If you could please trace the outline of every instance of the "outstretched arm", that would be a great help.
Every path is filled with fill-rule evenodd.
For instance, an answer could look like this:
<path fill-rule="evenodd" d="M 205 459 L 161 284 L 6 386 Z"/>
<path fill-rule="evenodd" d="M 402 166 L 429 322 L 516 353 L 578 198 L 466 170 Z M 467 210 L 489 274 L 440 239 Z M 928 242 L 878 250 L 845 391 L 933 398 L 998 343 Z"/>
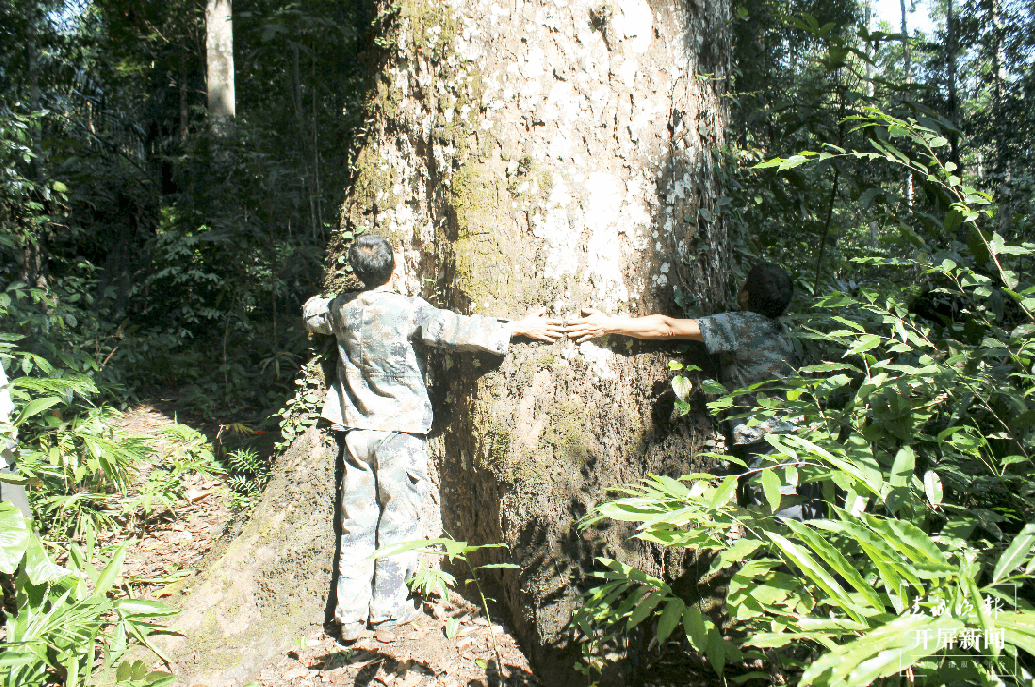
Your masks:
<path fill-rule="evenodd" d="M 570 322 L 566 328 L 567 335 L 578 343 L 609 334 L 617 334 L 640 339 L 678 339 L 703 341 L 701 331 L 696 319 L 677 319 L 657 314 L 634 318 L 618 317 L 611 317 L 593 308 L 582 308 L 580 317 Z"/>
<path fill-rule="evenodd" d="M 554 319 L 548 319 L 544 317 L 547 310 L 546 305 L 531 311 L 521 320 L 512 322 L 512 336 L 523 336 L 536 340 L 548 342 L 554 342 L 563 337 L 565 330 L 562 321 Z"/>
<path fill-rule="evenodd" d="M 541 341 L 552 342 L 563 337 L 565 331 L 561 321 L 544 319 L 545 307 L 532 311 L 521 320 L 510 322 L 501 321 L 496 318 L 479 315 L 463 316 L 448 310 L 438 309 L 424 302 L 423 311 L 418 317 L 418 332 L 423 343 L 430 346 L 472 351 L 485 351 L 503 355 L 507 353 L 511 339 L 516 336 L 523 336 Z"/>

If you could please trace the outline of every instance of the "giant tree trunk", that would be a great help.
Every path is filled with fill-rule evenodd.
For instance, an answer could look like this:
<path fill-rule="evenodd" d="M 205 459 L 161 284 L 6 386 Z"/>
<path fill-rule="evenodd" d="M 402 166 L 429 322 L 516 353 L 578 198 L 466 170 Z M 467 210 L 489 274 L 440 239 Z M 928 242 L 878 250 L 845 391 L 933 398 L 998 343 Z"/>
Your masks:
<path fill-rule="evenodd" d="M 343 211 L 343 230 L 363 226 L 392 240 L 405 258 L 405 289 L 458 312 L 517 317 L 536 305 L 548 304 L 557 316 L 573 316 L 582 305 L 628 314 L 675 313 L 674 286 L 709 312 L 727 295 L 728 244 L 719 209 L 718 148 L 724 144 L 730 48 L 726 2 L 511 0 L 438 2 L 408 0 L 381 11 L 384 49 L 372 74 L 368 136 L 356 155 L 356 175 Z M 433 355 L 432 385 L 437 402 L 434 444 L 439 470 L 443 527 L 454 537 L 479 543 L 505 541 L 522 572 L 500 576 L 501 598 L 539 668 L 565 654 L 565 630 L 579 586 L 594 557 L 618 551 L 656 573 L 663 564 L 654 551 L 629 550 L 620 529 L 579 534 L 574 522 L 604 496 L 605 488 L 653 473 L 686 471 L 700 432 L 670 427 L 665 395 L 673 348 L 614 338 L 593 343 L 519 344 L 503 362 L 471 356 Z M 327 287 L 334 289 L 344 275 L 335 271 L 344 241 L 333 251 Z"/>
<path fill-rule="evenodd" d="M 676 286 L 706 313 L 720 307 L 728 292 L 728 241 L 721 213 L 718 150 L 724 143 L 730 47 L 727 1 L 573 0 L 404 0 L 379 7 L 377 47 L 371 46 L 366 137 L 357 148 L 341 228 L 329 251 L 328 291 L 346 283 L 338 259 L 347 246 L 346 231 L 363 226 L 392 239 L 406 263 L 402 288 L 455 311 L 516 317 L 542 303 L 559 315 L 574 315 L 583 304 L 626 314 L 679 313 L 673 298 Z M 496 594 L 543 681 L 573 684 L 566 626 L 585 573 L 599 555 L 623 558 L 657 574 L 680 575 L 679 560 L 628 543 L 620 527 L 579 533 L 575 524 L 612 486 L 651 474 L 689 471 L 694 451 L 715 434 L 700 401 L 698 416 L 674 421 L 667 361 L 679 355 L 672 346 L 613 338 L 580 345 L 517 343 L 503 361 L 488 356 L 432 354 L 431 382 L 436 418 L 430 439 L 439 488 L 428 506 L 451 536 L 476 543 L 507 542 L 509 560 L 522 566 L 495 579 Z M 330 484 L 335 452 L 313 427 L 290 450 L 284 464 L 295 476 L 279 475 L 245 533 L 262 547 L 230 546 L 185 601 L 187 638 L 175 650 L 181 669 L 200 654 L 190 650 L 216 641 L 238 656 L 253 651 L 258 636 L 276 626 L 278 639 L 299 631 L 283 625 L 322 621 L 324 595 L 286 594 L 286 590 L 330 589 Z M 224 684 L 207 667 L 195 665 L 209 685 Z M 247 676 L 249 668 L 236 662 L 221 674 Z M 253 603 L 240 598 L 250 587 L 262 592 Z"/>

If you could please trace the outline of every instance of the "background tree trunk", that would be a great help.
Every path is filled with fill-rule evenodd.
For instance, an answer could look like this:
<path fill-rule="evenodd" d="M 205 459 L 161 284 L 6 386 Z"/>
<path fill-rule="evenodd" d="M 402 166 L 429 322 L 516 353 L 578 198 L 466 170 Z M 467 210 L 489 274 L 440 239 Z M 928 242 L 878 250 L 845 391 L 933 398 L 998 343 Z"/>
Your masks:
<path fill-rule="evenodd" d="M 947 34 L 946 47 L 947 76 L 949 97 L 948 108 L 949 119 L 953 126 L 948 136 L 950 144 L 950 160 L 960 168 L 961 162 L 960 158 L 959 133 L 960 123 L 957 90 L 957 55 L 958 51 L 956 19 L 954 5 L 954 0 L 947 0 L 946 9 L 946 30 Z"/>
<path fill-rule="evenodd" d="M 206 41 L 208 112 L 216 129 L 223 126 L 235 117 L 236 100 L 235 93 L 231 0 L 206 0 Z"/>
<path fill-rule="evenodd" d="M 706 313 L 721 309 L 729 291 L 729 244 L 720 208 L 719 164 L 728 119 L 724 99 L 730 71 L 729 3 L 719 2 L 512 0 L 407 0 L 379 5 L 369 60 L 366 136 L 354 149 L 354 175 L 343 210 L 342 232 L 331 240 L 326 290 L 342 290 L 348 282 L 338 260 L 349 245 L 344 231 L 363 227 L 392 239 L 405 266 L 402 289 L 459 312 L 517 317 L 544 303 L 558 316 L 574 315 L 586 304 L 611 312 L 681 314 L 672 297 L 676 285 Z M 620 527 L 579 533 L 575 522 L 605 496 L 606 488 L 654 473 L 681 474 L 691 469 L 694 451 L 721 443 L 698 395 L 695 416 L 674 420 L 667 361 L 680 356 L 675 347 L 617 338 L 581 344 L 515 344 L 507 357 L 433 354 L 430 376 L 436 423 L 430 439 L 438 488 L 427 506 L 450 535 L 476 543 L 507 542 L 512 551 L 490 554 L 522 566 L 491 581 L 538 674 L 546 683 L 572 684 L 572 653 L 566 628 L 585 573 L 600 554 L 638 563 L 651 573 L 680 577 L 682 561 L 630 543 Z M 288 466 L 328 461 L 299 480 L 279 474 L 245 533 L 268 542 L 260 561 L 248 557 L 249 545 L 231 544 L 185 600 L 184 639 L 173 649 L 181 669 L 207 674 L 206 685 L 223 684 L 212 671 L 244 676 L 247 666 L 194 665 L 192 648 L 214 642 L 242 656 L 273 628 L 277 639 L 305 631 L 283 627 L 300 619 L 298 594 L 263 593 L 261 603 L 243 604 L 236 591 L 250 588 L 323 589 L 323 595 L 302 604 L 317 623 L 328 591 L 334 533 L 329 524 L 330 477 L 337 454 L 312 428 L 281 462 Z M 281 532 L 306 532 L 291 548 L 277 544 Z M 313 523 L 287 505 L 313 502 Z M 690 352 L 691 363 L 707 364 L 699 346 Z M 318 373 L 307 377 L 308 389 L 324 387 Z M 436 521 L 427 534 L 441 534 Z"/>
<path fill-rule="evenodd" d="M 37 1 L 32 1 L 26 4 L 26 55 L 30 110 L 35 117 L 30 126 L 30 135 L 33 173 L 37 184 L 37 201 L 45 208 L 50 209 L 50 191 L 43 145 L 43 111 L 40 86 L 40 52 L 38 41 L 42 15 L 42 9 Z M 47 288 L 48 258 L 45 243 L 47 235 L 46 222 L 42 220 L 26 232 L 20 264 L 21 280 L 36 288 Z"/>

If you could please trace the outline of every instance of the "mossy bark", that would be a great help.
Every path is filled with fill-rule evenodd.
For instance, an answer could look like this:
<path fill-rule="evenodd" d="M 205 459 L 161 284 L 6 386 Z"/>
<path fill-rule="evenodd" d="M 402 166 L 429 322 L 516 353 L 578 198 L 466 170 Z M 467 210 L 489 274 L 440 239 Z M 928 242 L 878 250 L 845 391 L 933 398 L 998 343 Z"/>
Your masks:
<path fill-rule="evenodd" d="M 458 312 L 516 317 L 545 303 L 556 316 L 573 316 L 583 304 L 635 315 L 657 312 L 677 314 L 673 286 L 710 313 L 728 297 L 728 242 L 719 210 L 718 149 L 723 145 L 727 114 L 723 100 L 729 74 L 729 3 L 717 2 L 534 0 L 404 0 L 379 8 L 380 36 L 371 68 L 366 136 L 356 148 L 354 178 L 343 211 L 342 238 L 332 246 L 327 286 L 342 283 L 337 260 L 347 246 L 346 233 L 361 228 L 391 238 L 405 264 L 401 289 Z M 505 541 L 521 571 L 498 576 L 499 595 L 537 668 L 571 663 L 566 629 L 572 605 L 596 555 L 612 555 L 661 573 L 674 559 L 628 543 L 622 527 L 578 533 L 575 522 L 613 486 L 652 473 L 678 474 L 691 469 L 694 453 L 714 431 L 703 410 L 686 421 L 672 421 L 667 362 L 676 355 L 674 347 L 612 338 L 584 344 L 517 344 L 503 361 L 468 355 L 434 355 L 430 373 L 437 420 L 432 440 L 438 473 L 443 527 L 454 537 L 478 543 Z M 566 683 L 570 672 L 542 672 Z"/>

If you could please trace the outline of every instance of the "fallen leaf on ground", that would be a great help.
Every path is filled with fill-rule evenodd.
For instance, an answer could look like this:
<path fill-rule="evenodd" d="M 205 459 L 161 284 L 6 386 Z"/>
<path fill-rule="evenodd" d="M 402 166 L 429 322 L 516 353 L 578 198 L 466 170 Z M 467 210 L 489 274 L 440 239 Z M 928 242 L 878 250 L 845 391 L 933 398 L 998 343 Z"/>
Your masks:
<path fill-rule="evenodd" d="M 211 493 L 210 491 L 204 491 L 200 490 L 188 489 L 186 493 L 187 497 L 191 502 L 196 503 L 208 497 Z"/>
<path fill-rule="evenodd" d="M 185 578 L 166 585 L 154 595 L 159 598 L 169 596 L 176 593 L 188 583 L 191 578 Z"/>
<path fill-rule="evenodd" d="M 310 673 L 309 668 L 303 667 L 287 670 L 282 676 L 283 679 L 289 681 L 308 675 Z"/>

